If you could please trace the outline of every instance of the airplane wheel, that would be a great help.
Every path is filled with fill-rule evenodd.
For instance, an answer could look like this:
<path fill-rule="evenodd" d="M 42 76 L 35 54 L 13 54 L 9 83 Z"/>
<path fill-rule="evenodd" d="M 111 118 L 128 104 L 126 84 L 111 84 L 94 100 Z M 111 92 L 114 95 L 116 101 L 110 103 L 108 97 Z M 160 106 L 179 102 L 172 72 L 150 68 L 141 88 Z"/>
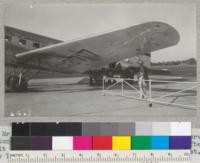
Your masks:
<path fill-rule="evenodd" d="M 97 78 L 94 78 L 94 84 L 97 85 L 99 84 L 99 82 Z"/>
<path fill-rule="evenodd" d="M 91 85 L 92 87 L 93 83 L 93 79 L 90 75 L 89 80 L 89 85 Z"/>
<path fill-rule="evenodd" d="M 6 82 L 7 86 L 13 90 L 14 91 L 26 91 L 28 87 L 28 85 L 27 81 L 23 78 L 22 77 L 21 82 L 19 86 L 19 78 L 20 77 L 16 76 L 13 75 L 9 77 Z"/>
<path fill-rule="evenodd" d="M 112 83 L 112 82 L 109 78 L 108 80 L 108 84 L 111 85 Z"/>
<path fill-rule="evenodd" d="M 21 83 L 19 87 L 19 91 L 26 91 L 28 88 L 28 81 L 27 83 L 23 77 Z"/>
<path fill-rule="evenodd" d="M 12 75 L 12 76 L 9 77 L 6 82 L 7 86 L 13 90 L 16 91 L 18 87 L 18 82 L 19 80 L 17 76 Z"/>

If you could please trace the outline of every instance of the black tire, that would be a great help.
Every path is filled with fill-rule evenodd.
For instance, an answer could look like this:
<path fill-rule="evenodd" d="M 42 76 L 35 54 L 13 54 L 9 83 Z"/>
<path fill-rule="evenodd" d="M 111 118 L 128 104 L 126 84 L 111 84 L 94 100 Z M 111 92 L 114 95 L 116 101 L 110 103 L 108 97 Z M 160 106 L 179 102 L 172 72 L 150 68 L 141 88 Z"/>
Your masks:
<path fill-rule="evenodd" d="M 21 82 L 19 86 L 19 77 L 17 76 L 11 75 L 13 76 L 9 76 L 6 82 L 6 85 L 11 89 L 14 91 L 19 91 L 17 92 L 22 91 L 26 91 L 28 89 L 28 85 L 27 81 L 23 78 L 22 77 Z"/>
<path fill-rule="evenodd" d="M 27 83 L 23 77 L 21 83 L 19 87 L 19 91 L 27 91 L 28 87 L 28 81 Z"/>
<path fill-rule="evenodd" d="M 108 79 L 108 84 L 111 85 L 112 84 L 111 79 Z"/>
<path fill-rule="evenodd" d="M 93 79 L 90 75 L 89 80 L 89 85 L 92 86 L 93 84 Z"/>
<path fill-rule="evenodd" d="M 13 76 L 9 76 L 6 82 L 7 86 L 10 88 L 15 91 L 18 89 L 18 82 L 19 80 L 17 76 L 11 75 Z"/>

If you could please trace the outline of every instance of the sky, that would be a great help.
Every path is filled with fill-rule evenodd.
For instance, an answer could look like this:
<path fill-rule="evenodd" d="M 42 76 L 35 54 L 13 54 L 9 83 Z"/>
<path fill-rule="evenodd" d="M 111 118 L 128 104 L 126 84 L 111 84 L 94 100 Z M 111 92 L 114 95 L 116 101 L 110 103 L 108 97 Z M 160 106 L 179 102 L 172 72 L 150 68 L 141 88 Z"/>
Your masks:
<path fill-rule="evenodd" d="M 24 30 L 64 41 L 69 41 L 93 36 L 99 34 L 117 30 L 151 21 L 159 21 L 167 23 L 173 26 L 180 33 L 180 42 L 175 46 L 153 52 L 151 60 L 153 62 L 172 61 L 189 59 L 193 57 L 196 58 L 196 9 L 195 4 L 188 3 L 176 4 L 165 4 L 124 4 L 112 5 L 104 4 L 99 5 L 95 4 L 57 5 L 53 4 L 49 5 L 45 4 L 41 5 L 6 5 L 4 9 L 4 24 Z"/>

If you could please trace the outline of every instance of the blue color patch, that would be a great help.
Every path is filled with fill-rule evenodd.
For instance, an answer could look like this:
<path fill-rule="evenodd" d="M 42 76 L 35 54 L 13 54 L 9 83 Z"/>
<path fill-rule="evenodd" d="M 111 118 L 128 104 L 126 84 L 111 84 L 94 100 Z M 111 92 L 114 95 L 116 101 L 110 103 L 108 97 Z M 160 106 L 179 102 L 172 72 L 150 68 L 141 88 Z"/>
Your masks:
<path fill-rule="evenodd" d="M 152 136 L 152 142 L 151 140 L 152 144 L 151 145 L 152 149 L 156 149 L 160 150 L 167 149 L 165 150 L 169 149 L 169 136 Z"/>

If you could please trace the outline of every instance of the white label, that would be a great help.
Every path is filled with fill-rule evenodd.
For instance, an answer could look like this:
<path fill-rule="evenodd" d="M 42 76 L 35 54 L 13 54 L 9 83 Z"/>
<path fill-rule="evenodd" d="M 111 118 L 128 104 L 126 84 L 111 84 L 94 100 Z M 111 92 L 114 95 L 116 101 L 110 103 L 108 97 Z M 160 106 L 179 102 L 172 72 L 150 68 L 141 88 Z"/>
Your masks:
<path fill-rule="evenodd" d="M 192 163 L 199 163 L 200 157 L 200 130 L 199 128 L 197 129 L 192 129 L 192 148 L 191 152 L 192 156 Z"/>
<path fill-rule="evenodd" d="M 10 148 L 10 143 L 11 131 L 11 127 L 9 126 L 0 126 L 0 162 L 3 163 L 7 163 L 8 161 L 8 155 Z"/>

